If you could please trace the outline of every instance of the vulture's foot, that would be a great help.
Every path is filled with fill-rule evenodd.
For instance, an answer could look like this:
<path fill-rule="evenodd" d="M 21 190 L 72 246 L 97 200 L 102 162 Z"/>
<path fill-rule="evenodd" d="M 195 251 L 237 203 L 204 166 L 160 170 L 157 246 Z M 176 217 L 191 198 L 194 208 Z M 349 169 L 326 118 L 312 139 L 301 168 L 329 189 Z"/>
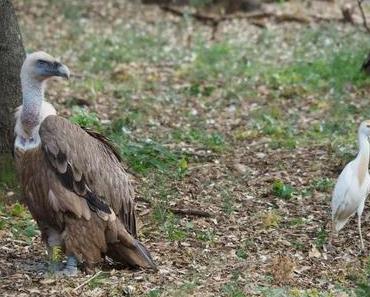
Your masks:
<path fill-rule="evenodd" d="M 70 277 L 75 276 L 79 273 L 77 265 L 78 262 L 75 256 L 68 256 L 66 265 L 65 265 L 64 269 L 61 270 L 56 272 L 56 275 L 62 277 Z"/>
<path fill-rule="evenodd" d="M 63 267 L 63 263 L 61 262 L 56 262 L 50 261 L 48 265 L 48 270 L 50 274 L 55 274 L 61 271 Z"/>

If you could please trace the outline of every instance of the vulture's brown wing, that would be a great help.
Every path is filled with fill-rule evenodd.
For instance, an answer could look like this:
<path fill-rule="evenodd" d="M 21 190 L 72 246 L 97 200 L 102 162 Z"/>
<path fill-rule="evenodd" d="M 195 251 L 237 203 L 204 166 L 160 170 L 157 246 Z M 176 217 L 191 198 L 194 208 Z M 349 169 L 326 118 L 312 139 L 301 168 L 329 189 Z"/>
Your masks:
<path fill-rule="evenodd" d="M 111 213 L 111 209 L 120 218 L 129 233 L 136 238 L 136 225 L 133 198 L 133 190 L 126 173 L 120 163 L 118 154 L 109 143 L 107 139 L 95 132 L 88 133 L 78 126 L 59 116 L 48 116 L 42 123 L 40 129 L 40 134 L 43 150 L 47 159 L 63 185 L 71 191 L 75 192 L 82 199 L 86 199 L 91 210 L 97 212 Z"/>
<path fill-rule="evenodd" d="M 116 157 L 120 162 L 122 161 L 121 156 L 116 147 L 112 144 L 108 138 L 101 134 L 89 128 L 85 127 L 80 127 L 91 136 L 95 138 L 104 144 L 108 150 L 110 150 Z"/>

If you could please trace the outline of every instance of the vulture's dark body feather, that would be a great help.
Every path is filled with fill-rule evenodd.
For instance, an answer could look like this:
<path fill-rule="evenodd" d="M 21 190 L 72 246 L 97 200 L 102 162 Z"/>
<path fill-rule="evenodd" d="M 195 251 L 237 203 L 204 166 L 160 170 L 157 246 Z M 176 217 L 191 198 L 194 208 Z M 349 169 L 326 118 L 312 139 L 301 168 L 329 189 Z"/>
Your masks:
<path fill-rule="evenodd" d="M 73 254 L 80 260 L 91 266 L 101 261 L 104 255 L 108 255 L 114 260 L 134 266 L 155 268 L 154 263 L 148 251 L 141 243 L 136 240 L 137 236 L 135 213 L 133 198 L 133 189 L 129 181 L 128 176 L 120 163 L 120 156 L 107 139 L 95 132 L 87 131 L 59 116 L 50 115 L 42 121 L 39 131 L 42 145 L 32 150 L 15 150 L 16 162 L 28 207 L 39 225 L 44 237 L 48 236 L 49 229 L 56 230 L 63 237 L 63 247 L 67 254 Z"/>

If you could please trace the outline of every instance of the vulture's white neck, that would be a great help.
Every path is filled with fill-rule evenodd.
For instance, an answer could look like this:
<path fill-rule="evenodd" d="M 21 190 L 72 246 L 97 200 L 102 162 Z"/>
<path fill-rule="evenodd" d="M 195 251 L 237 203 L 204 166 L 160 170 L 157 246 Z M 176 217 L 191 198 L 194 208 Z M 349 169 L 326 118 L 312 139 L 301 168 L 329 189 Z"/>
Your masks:
<path fill-rule="evenodd" d="M 24 150 L 30 150 L 39 146 L 41 142 L 39 134 L 39 128 L 43 120 L 50 115 L 56 115 L 56 111 L 50 103 L 44 101 L 44 94 L 46 85 L 44 80 L 43 82 L 30 78 L 22 73 L 21 74 L 21 81 L 22 91 L 23 105 L 19 107 L 15 115 L 16 120 L 15 131 L 16 136 L 15 147 Z"/>
<path fill-rule="evenodd" d="M 25 130 L 30 130 L 30 131 L 38 125 L 40 121 L 40 114 L 42 103 L 44 99 L 45 86 L 45 82 L 41 82 L 37 80 L 31 79 L 21 74 L 21 82 L 22 90 L 23 104 L 21 116 L 21 121 L 23 126 Z"/>

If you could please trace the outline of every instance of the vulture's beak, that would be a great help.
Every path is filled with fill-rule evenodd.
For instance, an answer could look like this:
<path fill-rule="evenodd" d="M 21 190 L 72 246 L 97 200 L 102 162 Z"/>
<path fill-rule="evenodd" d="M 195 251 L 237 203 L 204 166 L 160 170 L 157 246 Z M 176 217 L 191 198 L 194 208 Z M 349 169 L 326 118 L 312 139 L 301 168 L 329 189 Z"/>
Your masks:
<path fill-rule="evenodd" d="M 67 66 L 63 64 L 57 62 L 56 65 L 54 75 L 57 76 L 62 77 L 68 79 L 69 79 L 70 75 L 70 72 Z"/>

